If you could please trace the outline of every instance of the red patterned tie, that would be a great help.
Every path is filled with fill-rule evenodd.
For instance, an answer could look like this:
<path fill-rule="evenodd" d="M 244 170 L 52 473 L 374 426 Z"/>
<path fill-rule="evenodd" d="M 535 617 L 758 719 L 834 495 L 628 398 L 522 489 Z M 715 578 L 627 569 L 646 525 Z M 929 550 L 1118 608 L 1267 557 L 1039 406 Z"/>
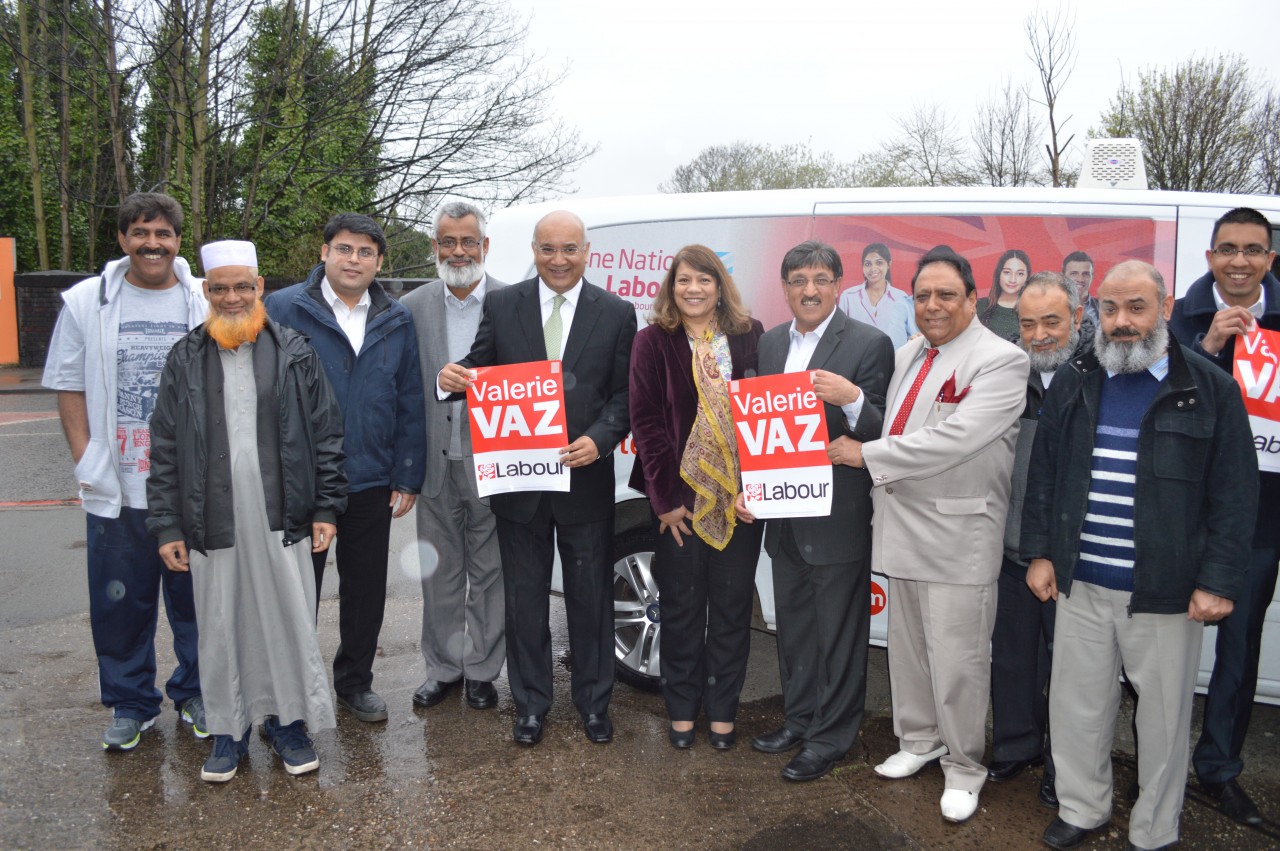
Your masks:
<path fill-rule="evenodd" d="M 921 387 L 930 370 L 933 361 L 940 351 L 936 348 L 928 348 L 925 352 L 925 359 L 903 401 L 889 432 L 890 436 L 897 436 L 902 434 Z"/>

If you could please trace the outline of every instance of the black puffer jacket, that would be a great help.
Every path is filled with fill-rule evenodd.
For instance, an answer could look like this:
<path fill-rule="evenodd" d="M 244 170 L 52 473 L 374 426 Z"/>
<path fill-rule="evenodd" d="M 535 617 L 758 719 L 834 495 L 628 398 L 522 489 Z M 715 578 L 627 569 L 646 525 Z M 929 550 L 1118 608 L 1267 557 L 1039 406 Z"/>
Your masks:
<path fill-rule="evenodd" d="M 285 547 L 310 536 L 312 522 L 333 522 L 346 508 L 347 482 L 344 471 L 342 414 L 319 361 L 305 337 L 268 320 L 255 345 L 255 370 L 259 393 L 259 454 L 270 529 L 283 530 Z M 220 387 L 209 387 L 209 374 L 222 374 L 217 364 L 217 347 L 201 325 L 173 346 L 163 371 L 151 424 L 151 469 L 147 484 L 149 532 L 162 544 L 185 539 L 188 548 L 201 552 L 234 546 L 235 537 L 229 453 L 218 450 L 227 444 Z M 262 424 L 273 407 L 278 421 L 278 433 L 263 432 Z M 262 375 L 264 363 L 274 365 L 273 374 Z"/>

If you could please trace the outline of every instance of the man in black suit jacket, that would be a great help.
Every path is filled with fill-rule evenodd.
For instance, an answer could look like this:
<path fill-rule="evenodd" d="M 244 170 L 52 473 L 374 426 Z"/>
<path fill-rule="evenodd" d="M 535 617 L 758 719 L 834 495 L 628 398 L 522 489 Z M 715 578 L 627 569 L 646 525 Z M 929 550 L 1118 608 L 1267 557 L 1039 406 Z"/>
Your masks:
<path fill-rule="evenodd" d="M 878 329 L 851 319 L 836 307 L 843 267 L 838 253 L 830 246 L 811 240 L 789 250 L 782 263 L 782 288 L 795 319 L 769 330 L 759 342 L 760 375 L 815 369 L 814 388 L 825 409 L 833 471 L 831 516 L 768 521 L 764 546 L 771 557 L 777 613 L 779 660 L 786 720 L 779 730 L 753 738 L 752 747 L 766 753 L 781 753 L 803 744 L 803 748 L 782 770 L 783 778 L 797 782 L 823 777 L 854 743 L 863 718 L 870 618 L 871 481 L 866 469 L 849 466 L 848 443 L 876 439 L 882 430 L 886 391 L 893 370 L 894 352 L 890 338 Z"/>
<path fill-rule="evenodd" d="M 439 390 L 457 400 L 471 383 L 472 368 L 556 359 L 562 360 L 569 445 L 561 450 L 561 459 L 571 470 L 571 491 L 494 494 L 490 504 L 495 515 L 504 576 L 508 678 L 518 715 L 512 731 L 516 743 L 535 746 L 542 738 L 544 717 L 552 702 L 552 659 L 549 626 L 549 594 L 555 543 L 560 552 L 573 665 L 572 695 L 590 741 L 603 743 L 611 740 L 613 729 L 607 713 L 613 682 L 612 542 L 614 514 L 613 450 L 629 430 L 629 357 L 638 322 L 631 304 L 582 279 L 590 249 L 582 221 L 570 212 L 557 210 L 537 222 L 532 245 L 538 276 L 488 295 L 472 350 L 461 362 L 446 365 L 438 375 Z"/>

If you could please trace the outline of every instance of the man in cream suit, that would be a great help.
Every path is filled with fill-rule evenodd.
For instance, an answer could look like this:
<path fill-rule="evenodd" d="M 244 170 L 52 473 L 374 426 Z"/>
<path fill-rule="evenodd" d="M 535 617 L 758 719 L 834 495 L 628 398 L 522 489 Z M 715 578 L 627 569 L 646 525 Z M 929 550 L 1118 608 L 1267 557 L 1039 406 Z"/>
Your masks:
<path fill-rule="evenodd" d="M 945 819 L 962 823 L 976 811 L 979 793 L 988 774 L 982 763 L 990 677 L 990 646 L 1014 453 L 1029 371 L 1027 354 L 975 322 L 975 285 L 969 262 L 947 249 L 933 249 L 922 258 L 913 281 L 916 319 L 922 335 L 897 350 L 894 376 L 888 390 L 884 432 L 881 439 L 855 446 L 854 464 L 867 467 L 874 487 L 872 567 L 890 577 L 888 648 L 895 731 L 902 749 L 874 769 L 883 777 L 897 779 L 913 775 L 931 761 L 941 758 L 946 783 L 940 809 Z"/>
<path fill-rule="evenodd" d="M 472 466 L 472 448 L 465 400 L 442 405 L 429 396 L 426 402 L 427 430 L 427 475 L 417 513 L 423 596 L 422 648 L 427 678 L 412 696 L 415 706 L 426 708 L 436 705 L 465 680 L 465 700 L 472 709 L 489 709 L 498 704 L 494 682 L 505 661 L 503 583 L 495 520 L 487 500 L 479 498 Z M 442 205 L 434 222 L 434 244 L 439 278 L 403 297 L 402 301 L 413 317 L 419 340 L 420 365 L 426 376 L 435 376 L 447 364 L 468 354 L 480 322 L 485 294 L 507 286 L 484 273 L 488 242 L 483 211 L 468 202 L 456 201 Z"/>

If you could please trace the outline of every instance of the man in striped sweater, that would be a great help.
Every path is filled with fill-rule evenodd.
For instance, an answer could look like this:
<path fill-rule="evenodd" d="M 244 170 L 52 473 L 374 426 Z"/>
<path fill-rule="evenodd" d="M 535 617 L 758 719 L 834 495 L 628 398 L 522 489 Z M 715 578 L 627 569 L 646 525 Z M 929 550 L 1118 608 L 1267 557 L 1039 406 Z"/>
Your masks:
<path fill-rule="evenodd" d="M 1174 304 L 1157 269 L 1143 262 L 1127 260 L 1110 270 L 1099 291 L 1100 318 L 1092 357 L 1070 361 L 1059 369 L 1045 397 L 1029 470 L 1020 544 L 1030 589 L 1042 600 L 1058 600 L 1049 713 L 1060 815 L 1045 830 L 1044 841 L 1053 848 L 1071 848 L 1110 820 L 1112 792 L 1111 750 L 1121 667 L 1141 698 L 1137 707 L 1140 794 L 1129 819 L 1129 848 L 1156 849 L 1176 841 L 1188 767 L 1191 712 L 1204 623 L 1228 616 L 1241 587 L 1256 513 L 1258 475 L 1250 428 L 1239 390 L 1229 375 L 1172 339 L 1166 324 Z"/>

